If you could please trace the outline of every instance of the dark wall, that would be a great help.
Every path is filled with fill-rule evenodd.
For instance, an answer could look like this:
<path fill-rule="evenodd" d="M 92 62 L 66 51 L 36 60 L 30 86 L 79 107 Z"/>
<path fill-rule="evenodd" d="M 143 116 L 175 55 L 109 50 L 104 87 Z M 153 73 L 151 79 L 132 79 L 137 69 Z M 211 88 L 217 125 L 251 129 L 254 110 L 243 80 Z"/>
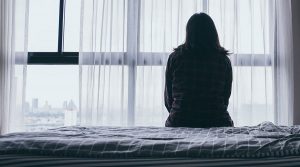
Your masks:
<path fill-rule="evenodd" d="M 292 0 L 292 9 L 293 33 L 293 40 L 294 46 L 293 44 L 294 60 L 294 119 L 293 123 L 296 124 L 300 125 L 300 0 Z"/>

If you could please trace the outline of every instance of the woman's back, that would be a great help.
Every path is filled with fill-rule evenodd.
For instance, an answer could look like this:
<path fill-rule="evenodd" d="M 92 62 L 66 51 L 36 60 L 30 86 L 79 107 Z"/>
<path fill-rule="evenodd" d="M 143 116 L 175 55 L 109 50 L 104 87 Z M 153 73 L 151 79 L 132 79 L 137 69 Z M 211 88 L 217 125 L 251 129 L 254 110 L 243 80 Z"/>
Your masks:
<path fill-rule="evenodd" d="M 228 101 L 231 91 L 232 71 L 229 59 L 227 56 L 215 52 L 205 53 L 194 53 L 186 51 L 175 51 L 170 55 L 166 72 L 166 87 L 171 90 L 171 94 L 167 95 L 166 96 L 171 98 L 170 111 L 170 116 L 169 120 L 171 124 L 177 124 L 179 126 L 194 124 L 190 126 L 208 126 L 206 121 L 211 122 L 214 120 L 221 120 L 225 118 L 223 122 L 225 127 L 228 123 L 225 122 L 231 121 L 227 111 Z M 177 123 L 181 121 L 183 123 Z"/>
<path fill-rule="evenodd" d="M 232 76 L 232 69 L 229 58 L 227 57 L 228 51 L 221 46 L 219 40 L 217 31 L 213 21 L 206 13 L 195 13 L 189 20 L 186 27 L 186 39 L 184 43 L 176 48 L 173 53 L 169 56 L 166 71 L 165 105 L 169 112 L 169 116 L 166 122 L 166 126 L 170 126 L 174 127 L 178 126 L 195 127 L 233 126 L 233 123 L 227 111 L 228 103 L 231 92 Z"/>

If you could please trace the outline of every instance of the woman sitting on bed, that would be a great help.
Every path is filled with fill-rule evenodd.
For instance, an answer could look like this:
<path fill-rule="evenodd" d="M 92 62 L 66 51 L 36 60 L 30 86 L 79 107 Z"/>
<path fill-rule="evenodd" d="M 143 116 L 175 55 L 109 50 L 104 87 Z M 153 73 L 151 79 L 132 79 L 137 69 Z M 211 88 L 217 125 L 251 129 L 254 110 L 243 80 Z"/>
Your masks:
<path fill-rule="evenodd" d="M 230 61 L 228 57 L 228 51 L 221 46 L 219 40 L 216 28 L 212 19 L 205 13 L 191 15 L 186 27 L 186 38 L 185 43 L 175 48 L 173 53 L 169 57 L 166 69 L 165 96 L 165 105 L 169 113 L 165 126 L 170 127 L 225 127 L 234 126 L 233 122 L 227 110 L 230 94 L 231 96 L 232 76 L 232 69 Z"/>

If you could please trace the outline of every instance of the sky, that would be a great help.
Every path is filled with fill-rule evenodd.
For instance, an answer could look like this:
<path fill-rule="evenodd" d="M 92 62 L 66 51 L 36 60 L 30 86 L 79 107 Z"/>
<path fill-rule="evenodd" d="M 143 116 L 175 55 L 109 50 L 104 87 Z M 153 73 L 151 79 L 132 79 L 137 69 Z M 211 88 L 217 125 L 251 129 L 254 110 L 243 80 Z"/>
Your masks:
<path fill-rule="evenodd" d="M 26 101 L 31 104 L 33 98 L 39 98 L 39 106 L 42 106 L 47 100 L 49 105 L 52 105 L 52 107 L 61 107 L 63 102 L 66 100 L 74 100 L 74 101 L 78 107 L 79 87 L 79 77 L 78 66 L 68 65 L 32 65 L 27 67 L 27 82 Z"/>

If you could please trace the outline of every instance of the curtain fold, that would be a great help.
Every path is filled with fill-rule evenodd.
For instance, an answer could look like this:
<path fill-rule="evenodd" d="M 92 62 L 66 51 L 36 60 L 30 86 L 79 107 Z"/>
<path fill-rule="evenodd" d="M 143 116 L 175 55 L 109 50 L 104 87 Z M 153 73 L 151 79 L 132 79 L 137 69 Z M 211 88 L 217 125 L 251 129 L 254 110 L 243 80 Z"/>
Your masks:
<path fill-rule="evenodd" d="M 232 92 L 229 105 L 228 110 L 234 121 L 236 126 L 247 125 L 255 125 L 265 121 L 270 121 L 274 122 L 273 92 L 273 80 L 272 57 L 270 49 L 270 42 L 269 37 L 273 32 L 270 28 L 269 17 L 270 19 L 270 7 L 269 1 L 251 0 L 242 1 L 236 0 L 223 1 L 221 0 L 208 1 L 208 12 L 215 22 L 218 31 L 221 44 L 232 53 L 229 57 L 231 60 L 233 67 L 233 83 Z"/>
<path fill-rule="evenodd" d="M 14 22 L 14 5 L 13 1 L 0 1 L 0 24 L 1 28 L 0 35 L 0 62 L 0 127 L 0 134 L 6 133 L 9 129 L 8 125 L 10 120 L 10 115 L 8 111 L 12 110 L 11 100 L 13 97 L 13 93 L 11 87 L 12 86 L 14 77 L 13 78 L 14 69 L 10 66 L 14 64 L 14 45 L 13 47 L 14 39 L 14 34 L 12 30 Z"/>
<path fill-rule="evenodd" d="M 23 113 L 25 93 L 26 64 L 27 60 L 26 45 L 26 26 L 28 15 L 27 7 L 28 1 L 14 0 L 1 0 L 0 3 L 0 134 L 4 134 L 10 132 L 18 131 L 22 131 L 23 125 Z"/>
<path fill-rule="evenodd" d="M 233 67 L 233 87 L 228 110 L 237 126 L 248 125 L 254 125 L 266 121 L 281 123 L 278 119 L 288 116 L 285 111 L 291 106 L 285 98 L 291 95 L 291 90 L 287 90 L 289 84 L 283 85 L 285 77 L 289 77 L 290 72 L 286 70 L 291 61 L 283 54 L 279 53 L 285 45 L 279 41 L 279 35 L 286 31 L 278 31 L 278 23 L 282 26 L 288 22 L 272 22 L 273 18 L 281 18 L 280 11 L 274 9 L 281 8 L 278 4 L 274 6 L 273 1 L 249 0 L 192 0 L 188 1 L 180 0 L 121 0 L 117 1 L 101 0 L 83 0 L 81 9 L 80 74 L 80 123 L 86 125 L 122 125 L 153 126 L 164 126 L 164 122 L 168 114 L 164 106 L 163 98 L 165 67 L 168 56 L 176 47 L 184 42 L 185 34 L 185 28 L 187 21 L 191 15 L 197 12 L 206 12 L 213 18 L 218 31 L 221 44 L 232 53 L 230 57 Z M 272 37 L 276 34 L 276 40 Z M 279 112 L 283 116 L 277 116 Z M 277 42 L 275 46 L 273 41 Z"/>
<path fill-rule="evenodd" d="M 293 55 L 293 45 L 292 22 L 292 17 L 291 0 L 276 0 L 271 3 L 273 9 L 270 22 L 271 21 L 273 33 L 271 37 L 272 55 L 273 59 L 274 79 L 275 99 L 274 97 L 275 117 L 275 123 L 282 125 L 293 125 L 293 115 L 294 109 L 293 105 L 294 101 L 294 88 Z"/>
<path fill-rule="evenodd" d="M 126 44 L 127 40 L 127 1 L 123 0 L 116 1 L 104 0 L 84 0 L 81 4 L 80 54 L 79 58 L 80 68 L 80 103 L 79 108 L 80 112 L 79 117 L 79 121 L 81 125 L 126 125 L 128 92 L 128 72 L 130 69 L 125 64 L 128 59 L 126 54 L 127 46 Z"/>

